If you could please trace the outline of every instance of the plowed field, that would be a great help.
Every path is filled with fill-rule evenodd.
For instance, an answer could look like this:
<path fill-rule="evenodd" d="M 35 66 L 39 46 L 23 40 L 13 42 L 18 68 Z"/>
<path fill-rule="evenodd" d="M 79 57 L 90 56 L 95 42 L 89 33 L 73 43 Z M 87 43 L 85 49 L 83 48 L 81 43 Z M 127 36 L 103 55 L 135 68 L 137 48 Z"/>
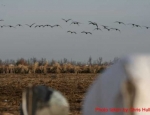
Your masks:
<path fill-rule="evenodd" d="M 68 100 L 70 104 L 70 114 L 73 115 L 81 115 L 81 110 L 82 100 L 87 89 L 92 82 L 97 76 L 97 74 L 77 74 L 79 75 L 71 74 L 58 74 L 60 75 L 53 74 L 49 74 L 45 75 L 41 74 L 1 74 L 0 77 L 0 115 L 18 115 L 20 114 L 19 109 L 21 101 L 22 91 L 23 89 L 27 87 L 29 83 L 33 84 L 34 85 L 43 84 L 51 87 L 61 91 L 66 97 Z"/>

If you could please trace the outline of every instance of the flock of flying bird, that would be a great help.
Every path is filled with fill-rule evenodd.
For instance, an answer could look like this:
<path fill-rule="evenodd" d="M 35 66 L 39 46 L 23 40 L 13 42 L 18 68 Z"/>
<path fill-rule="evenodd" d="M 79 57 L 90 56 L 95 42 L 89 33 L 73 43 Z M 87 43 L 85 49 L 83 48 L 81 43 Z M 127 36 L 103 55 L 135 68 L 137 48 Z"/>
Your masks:
<path fill-rule="evenodd" d="M 27 26 L 31 28 L 34 27 L 34 28 L 41 27 L 52 27 L 50 28 L 57 27 L 61 27 L 62 28 L 59 24 L 53 25 L 48 24 L 44 25 L 34 25 L 37 23 L 32 23 L 34 24 L 24 24 Z M 142 28 L 143 27 L 147 29 L 149 29 L 150 27 L 146 26 L 141 26 L 137 24 L 129 23 L 130 24 L 126 24 L 123 22 L 117 21 L 113 22 L 116 23 L 124 25 L 131 25 L 133 27 L 138 27 Z M 73 21 L 72 19 L 63 19 L 62 17 L 62 20 L 66 22 L 67 24 L 67 22 L 72 21 L 70 24 L 71 25 L 72 24 L 80 26 L 78 25 L 83 24 L 77 21 Z M 100 25 L 104 28 L 103 29 L 109 30 L 107 31 L 113 30 L 121 32 L 121 30 L 117 28 L 112 28 L 108 26 L 102 25 Z M 90 24 L 96 26 L 96 28 L 92 31 L 96 30 L 98 30 L 102 31 L 102 30 L 98 25 L 96 22 L 88 21 L 90 26 Z M 16 26 L 8 25 L 0 25 L 1 28 L 5 27 L 16 28 L 18 25 L 20 27 L 24 25 L 21 24 L 17 24 Z M 76 34 L 77 34 L 77 32 L 68 30 L 67 33 Z M 83 31 L 80 33 L 91 34 L 92 36 L 92 33 L 91 32 Z M 0 21 L 5 21 L 2 19 L 0 19 Z"/>

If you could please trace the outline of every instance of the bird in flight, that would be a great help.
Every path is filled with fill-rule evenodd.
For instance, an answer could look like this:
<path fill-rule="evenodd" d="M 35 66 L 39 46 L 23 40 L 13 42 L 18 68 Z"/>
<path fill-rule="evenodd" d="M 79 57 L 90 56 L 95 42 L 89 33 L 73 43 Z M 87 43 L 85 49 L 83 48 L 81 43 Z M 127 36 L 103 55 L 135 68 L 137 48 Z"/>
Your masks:
<path fill-rule="evenodd" d="M 95 30 L 99 30 L 103 31 L 101 29 L 97 27 L 98 28 L 93 29 Z"/>
<path fill-rule="evenodd" d="M 35 23 L 34 23 L 30 25 L 27 24 L 25 24 L 31 28 Z"/>
<path fill-rule="evenodd" d="M 55 27 L 56 26 L 57 27 L 61 27 L 62 28 L 60 25 L 57 24 L 52 26 Z"/>
<path fill-rule="evenodd" d="M 109 28 L 120 32 L 121 32 L 119 29 L 115 28 Z"/>
<path fill-rule="evenodd" d="M 142 26 L 145 27 L 147 29 L 149 29 L 150 27 L 146 26 Z"/>
<path fill-rule="evenodd" d="M 44 28 L 45 26 L 50 27 L 49 26 L 51 27 L 51 25 L 47 24 L 45 25 L 44 24 Z"/>
<path fill-rule="evenodd" d="M 46 27 L 43 25 L 36 25 L 35 28 L 38 27 Z"/>
<path fill-rule="evenodd" d="M 89 24 L 96 25 L 98 29 L 98 24 L 95 22 L 89 21 Z"/>
<path fill-rule="evenodd" d="M 130 23 L 126 25 L 132 25 L 133 27 L 137 24 Z"/>
<path fill-rule="evenodd" d="M 105 27 L 103 28 L 106 29 L 109 31 L 112 29 Z"/>
<path fill-rule="evenodd" d="M 125 26 L 125 23 L 118 21 L 117 21 L 113 23 L 124 24 Z"/>
<path fill-rule="evenodd" d="M 62 18 L 62 21 L 63 19 L 66 23 L 67 22 L 73 19 L 70 19 L 66 20 Z"/>
<path fill-rule="evenodd" d="M 143 28 L 139 25 L 135 25 L 135 27 L 138 27 Z"/>
<path fill-rule="evenodd" d="M 78 25 L 82 23 L 78 22 L 75 21 L 73 22 L 69 25 L 74 24 L 78 24 L 76 25 L 80 26 Z"/>
<path fill-rule="evenodd" d="M 0 19 L 0 21 L 5 21 L 2 19 Z"/>
<path fill-rule="evenodd" d="M 5 25 L 1 26 L 3 25 L 0 26 L 1 28 L 6 27 Z"/>
<path fill-rule="evenodd" d="M 23 26 L 21 24 L 17 24 L 16 26 Z"/>
<path fill-rule="evenodd" d="M 67 33 L 70 32 L 72 34 L 73 33 L 77 34 L 77 33 L 72 31 L 67 31 Z"/>
<path fill-rule="evenodd" d="M 103 26 L 104 29 L 107 29 L 108 26 L 100 25 Z"/>
<path fill-rule="evenodd" d="M 11 25 L 7 25 L 6 27 L 15 28 L 15 27 Z"/>
<path fill-rule="evenodd" d="M 91 34 L 93 33 L 89 32 L 82 31 L 81 33 L 82 33 L 89 34 L 87 33 Z"/>

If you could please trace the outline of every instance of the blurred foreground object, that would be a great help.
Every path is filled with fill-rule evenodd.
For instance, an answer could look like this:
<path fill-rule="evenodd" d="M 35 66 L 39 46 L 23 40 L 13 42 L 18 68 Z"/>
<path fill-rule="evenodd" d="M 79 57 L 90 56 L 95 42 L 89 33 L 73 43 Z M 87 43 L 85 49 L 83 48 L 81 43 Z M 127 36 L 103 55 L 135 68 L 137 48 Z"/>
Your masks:
<path fill-rule="evenodd" d="M 89 88 L 87 93 L 86 93 L 83 105 L 83 115 L 150 115 L 150 55 L 148 54 L 135 54 L 137 55 L 132 55 L 122 58 L 117 62 L 111 66 L 101 75 L 96 79 L 90 88 Z"/>
<path fill-rule="evenodd" d="M 21 114 L 22 115 L 68 115 L 69 113 L 69 104 L 66 98 L 58 91 L 55 91 L 57 90 L 41 85 L 37 86 L 33 86 L 31 85 L 23 91 L 22 96 Z"/>

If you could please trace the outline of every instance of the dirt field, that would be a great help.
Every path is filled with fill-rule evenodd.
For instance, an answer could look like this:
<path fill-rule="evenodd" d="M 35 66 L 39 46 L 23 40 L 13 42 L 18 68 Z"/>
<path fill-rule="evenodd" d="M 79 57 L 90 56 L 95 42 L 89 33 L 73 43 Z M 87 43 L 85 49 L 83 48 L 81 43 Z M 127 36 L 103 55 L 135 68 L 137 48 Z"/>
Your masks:
<path fill-rule="evenodd" d="M 81 110 L 82 100 L 86 91 L 88 87 L 91 83 L 97 76 L 97 74 L 81 74 L 77 75 L 73 74 L 58 74 L 60 75 L 53 74 L 49 74 L 45 75 L 41 74 L 1 74 L 0 77 L 0 115 L 19 115 L 19 107 L 21 102 L 22 90 L 30 83 L 32 83 L 34 85 L 43 84 L 51 87 L 61 91 L 67 98 L 70 104 L 71 115 L 81 115 Z"/>

